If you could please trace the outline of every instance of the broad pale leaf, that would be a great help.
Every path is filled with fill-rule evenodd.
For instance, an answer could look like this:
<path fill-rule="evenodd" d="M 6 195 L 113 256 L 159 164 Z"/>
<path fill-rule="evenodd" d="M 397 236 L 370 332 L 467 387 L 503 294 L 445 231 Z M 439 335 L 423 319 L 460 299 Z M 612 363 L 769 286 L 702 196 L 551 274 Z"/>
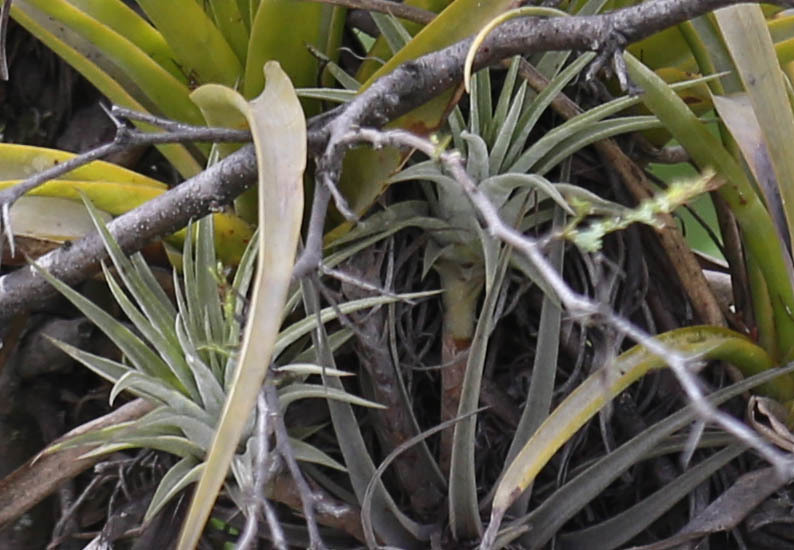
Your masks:
<path fill-rule="evenodd" d="M 178 547 L 185 550 L 195 547 L 226 475 L 245 425 L 251 413 L 271 361 L 285 303 L 299 238 L 303 209 L 303 173 L 306 161 L 306 123 L 300 103 L 287 76 L 276 62 L 268 62 L 265 66 L 266 85 L 261 95 L 249 104 L 233 90 L 217 85 L 207 85 L 195 91 L 193 97 L 204 111 L 230 102 L 246 115 L 255 143 L 259 175 L 259 258 L 249 318 L 246 328 L 238 365 L 204 470 L 183 528 Z"/>

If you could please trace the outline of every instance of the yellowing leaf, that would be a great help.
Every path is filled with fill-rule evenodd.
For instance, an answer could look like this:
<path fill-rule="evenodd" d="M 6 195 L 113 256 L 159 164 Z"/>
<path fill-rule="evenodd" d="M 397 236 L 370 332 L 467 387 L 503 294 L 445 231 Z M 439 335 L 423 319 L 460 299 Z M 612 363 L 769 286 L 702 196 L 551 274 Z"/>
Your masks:
<path fill-rule="evenodd" d="M 19 198 L 10 209 L 11 225 L 15 236 L 21 236 L 61 243 L 70 240 L 78 239 L 90 232 L 94 231 L 94 225 L 85 207 L 81 203 L 65 199 L 50 197 L 26 197 Z M 100 212 L 105 222 L 110 220 L 111 216 L 104 212 Z"/>
<path fill-rule="evenodd" d="M 75 154 L 59 150 L 32 146 L 2 143 L 0 147 L 0 180 L 17 180 L 26 178 L 74 158 Z M 59 176 L 59 180 L 102 181 L 110 181 L 149 186 L 158 189 L 167 189 L 166 185 L 156 180 L 149 178 L 138 173 L 108 162 L 100 161 L 95 161 Z"/>

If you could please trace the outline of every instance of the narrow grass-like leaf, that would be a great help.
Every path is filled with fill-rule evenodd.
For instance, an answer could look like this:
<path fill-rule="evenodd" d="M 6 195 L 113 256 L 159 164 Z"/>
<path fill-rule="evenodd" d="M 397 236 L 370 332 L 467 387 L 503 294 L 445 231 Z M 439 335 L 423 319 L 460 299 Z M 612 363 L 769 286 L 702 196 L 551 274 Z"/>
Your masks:
<path fill-rule="evenodd" d="M 181 316 L 178 316 L 176 322 L 176 330 L 182 352 L 192 374 L 199 397 L 196 401 L 200 402 L 204 409 L 214 418 L 219 417 L 225 398 L 224 391 L 215 375 L 202 359 L 190 337 L 187 333 Z"/>
<path fill-rule="evenodd" d="M 621 97 L 593 108 L 568 120 L 556 127 L 539 139 L 527 149 L 512 163 L 508 160 L 510 165 L 509 172 L 527 172 L 544 156 L 555 146 L 563 140 L 582 131 L 586 131 L 591 125 L 627 108 L 637 103 L 640 99 L 631 97 Z"/>
<path fill-rule="evenodd" d="M 343 390 L 316 384 L 293 383 L 279 389 L 278 394 L 282 412 L 292 403 L 301 399 L 314 398 L 334 400 L 364 407 L 379 409 L 383 409 L 384 406 L 372 401 L 362 398 Z"/>
<path fill-rule="evenodd" d="M 210 421 L 208 415 L 198 405 L 183 394 L 164 385 L 161 380 L 156 377 L 134 370 L 130 370 L 123 374 L 114 385 L 109 398 L 111 402 L 123 391 L 128 389 L 145 396 L 150 400 L 168 405 L 176 411 L 181 413 Z"/>
<path fill-rule="evenodd" d="M 198 297 L 202 305 L 201 312 L 204 323 L 204 335 L 207 342 L 222 342 L 224 323 L 221 304 L 217 286 L 217 280 L 212 274 L 217 268 L 217 262 L 213 237 L 213 222 L 211 217 L 204 217 L 197 224 L 195 268 L 196 266 L 195 281 L 197 287 Z M 221 359 L 214 353 L 209 353 L 209 365 L 215 373 L 221 372 L 222 366 Z"/>
<path fill-rule="evenodd" d="M 288 365 L 280 366 L 275 370 L 279 373 L 288 373 L 296 376 L 303 377 L 311 375 L 340 376 L 354 376 L 354 373 L 336 369 L 333 369 L 314 364 L 302 363 L 294 363 Z"/>
<path fill-rule="evenodd" d="M 517 102 L 513 98 L 513 92 L 517 79 L 519 64 L 521 57 L 516 55 L 512 60 L 509 68 L 504 78 L 499 94 L 496 107 L 493 114 L 492 123 L 495 132 L 501 132 L 510 109 Z M 518 103 L 523 103 L 523 100 Z"/>
<path fill-rule="evenodd" d="M 493 140 L 492 117 L 493 115 L 490 68 L 486 67 L 479 72 L 470 96 L 470 100 L 472 109 L 470 112 L 470 128 L 472 133 L 482 136 L 484 140 L 490 144 Z M 477 121 L 477 131 L 473 122 Z"/>
<path fill-rule="evenodd" d="M 494 175 L 503 172 L 503 164 L 522 110 L 527 87 L 525 80 L 520 86 L 512 103 L 508 112 L 502 121 L 498 122 L 496 137 L 492 148 L 491 149 L 489 161 L 490 175 Z"/>
<path fill-rule="evenodd" d="M 649 371 L 666 366 L 664 360 L 649 353 L 642 347 L 636 346 L 617 358 L 614 365 L 608 367 L 614 374 L 606 383 L 602 372 L 595 372 L 565 399 L 544 422 L 521 450 L 507 469 L 495 493 L 489 526 L 483 538 L 483 548 L 490 548 L 497 534 L 503 515 L 558 449 L 588 420 L 615 396 Z M 767 353 L 743 336 L 730 330 L 707 326 L 678 329 L 656 336 L 660 341 L 684 353 L 706 359 L 720 358 L 730 361 L 747 375 L 755 374 L 772 367 L 774 363 Z M 794 389 L 794 379 L 782 376 L 773 384 L 764 384 L 762 391 L 771 392 L 777 397 L 784 397 Z"/>
<path fill-rule="evenodd" d="M 151 291 L 150 287 L 124 253 L 103 222 L 91 201 L 84 199 L 84 203 L 94 222 L 94 226 L 102 239 L 104 246 L 126 287 L 155 329 L 159 331 L 164 339 L 171 344 L 176 344 L 176 337 L 173 331 L 173 324 L 175 317 L 175 311 L 169 299 L 164 301 Z"/>
<path fill-rule="evenodd" d="M 367 487 L 376 470 L 371 458 L 352 407 L 346 403 L 329 400 L 328 404 L 337 440 L 344 458 L 350 481 L 359 503 L 363 500 Z M 411 532 L 418 532 L 418 526 L 414 529 L 409 529 L 412 522 L 401 514 L 393 500 L 382 484 L 378 483 L 374 491 L 372 511 L 373 521 L 376 531 L 386 544 L 410 550 L 420 547 Z M 334 358 L 328 345 L 324 327 L 321 322 L 312 337 L 318 353 L 317 360 L 321 364 L 335 369 Z M 307 313 L 316 315 L 319 309 L 319 301 L 316 290 L 310 286 L 310 282 L 302 281 L 301 286 Z M 344 391 L 340 381 L 335 377 L 325 377 L 324 382 L 327 387 Z"/>
<path fill-rule="evenodd" d="M 409 293 L 393 296 L 377 296 L 370 298 L 364 298 L 343 303 L 336 306 L 324 308 L 319 315 L 319 322 L 326 323 L 337 318 L 339 314 L 348 314 L 365 309 L 387 304 L 401 300 L 413 300 L 427 297 L 437 294 L 436 290 L 414 293 Z M 317 328 L 318 319 L 313 316 L 303 319 L 285 328 L 278 336 L 274 349 L 274 356 L 278 356 L 288 346 Z"/>
<path fill-rule="evenodd" d="M 139 424 L 145 425 L 147 429 L 158 432 L 165 431 L 170 428 L 180 432 L 191 441 L 206 451 L 210 446 L 213 435 L 213 426 L 197 418 L 188 415 L 176 413 L 169 409 L 164 407 L 154 411 L 139 421 Z M 214 419 L 216 417 L 208 417 L 204 420 Z"/>
<path fill-rule="evenodd" d="M 552 79 L 544 90 L 537 95 L 523 110 L 517 124 L 517 129 L 504 160 L 504 166 L 510 166 L 510 171 L 527 171 L 516 169 L 514 166 L 525 146 L 526 140 L 540 117 L 551 102 L 570 81 L 576 77 L 587 64 L 594 58 L 595 54 L 587 51 L 563 71 Z"/>
<path fill-rule="evenodd" d="M 351 329 L 346 328 L 336 331 L 328 336 L 328 345 L 334 354 L 346 343 L 350 340 L 354 333 Z M 291 362 L 300 363 L 316 359 L 317 352 L 312 345 L 307 348 L 296 355 L 288 359 Z M 323 372 L 330 371 L 332 376 L 342 376 L 349 373 L 335 369 L 329 369 L 326 367 L 320 367 Z"/>
<path fill-rule="evenodd" d="M 389 14 L 375 12 L 371 12 L 371 16 L 387 43 L 393 55 L 406 45 L 412 38 L 412 37 L 398 19 Z"/>
<path fill-rule="evenodd" d="M 297 95 L 302 98 L 317 99 L 338 103 L 346 103 L 352 100 L 356 96 L 355 92 L 356 88 L 349 88 L 352 82 L 342 83 L 346 90 L 323 88 L 303 88 L 296 90 Z"/>
<path fill-rule="evenodd" d="M 199 397 L 191 372 L 180 348 L 178 340 L 172 343 L 164 337 L 161 331 L 142 315 L 136 306 L 127 296 L 108 269 L 103 264 L 103 271 L 105 279 L 112 294 L 124 313 L 152 346 L 157 349 L 159 354 L 164 360 L 175 377 L 179 380 L 180 384 L 176 389 L 184 392 L 195 400 Z"/>
<path fill-rule="evenodd" d="M 497 208 L 501 208 L 507 201 L 515 190 L 523 188 L 534 190 L 550 198 L 565 211 L 573 214 L 573 211 L 564 197 L 557 189 L 557 184 L 552 183 L 542 176 L 534 174 L 506 173 L 490 177 L 480 184 L 480 189 Z"/>
<path fill-rule="evenodd" d="M 475 469 L 475 454 L 476 416 L 467 416 L 456 424 L 454 430 L 449 485 L 449 504 L 450 526 L 456 538 L 463 539 L 479 537 L 482 531 L 477 495 L 477 483 Z M 500 254 L 497 273 L 494 282 L 486 291 L 484 303 L 478 319 L 474 336 L 469 351 L 458 411 L 458 416 L 468 415 L 478 409 L 482 378 L 489 338 L 495 322 L 494 313 L 506 272 L 510 253 L 508 249 L 503 248 Z"/>
<path fill-rule="evenodd" d="M 289 438 L 290 444 L 297 460 L 317 464 L 346 473 L 347 469 L 343 465 L 316 447 L 298 439 L 293 438 Z"/>
<path fill-rule="evenodd" d="M 157 280 L 142 254 L 135 254 L 130 257 L 134 270 L 140 277 L 141 281 L 146 287 L 151 294 L 154 300 L 165 307 L 168 313 L 169 317 L 175 317 L 176 310 L 171 302 L 171 298 L 166 293 L 161 283 Z"/>
<path fill-rule="evenodd" d="M 38 273 L 43 277 L 71 302 L 78 309 L 107 335 L 136 368 L 144 372 L 150 373 L 176 387 L 180 387 L 180 383 L 174 376 L 165 362 L 148 346 L 143 342 L 128 328 L 92 302 L 67 285 L 53 277 L 43 269 L 33 264 Z"/>
<path fill-rule="evenodd" d="M 618 135 L 665 127 L 655 116 L 633 116 L 615 118 L 592 123 L 589 127 L 555 144 L 547 154 L 534 166 L 533 171 L 539 174 L 545 174 L 576 152 L 593 143 Z"/>
<path fill-rule="evenodd" d="M 557 490 L 528 515 L 513 523 L 518 524 L 532 524 L 532 534 L 535 547 L 542 547 L 565 523 L 627 470 L 638 462 L 649 458 L 649 453 L 661 447 L 661 442 L 671 434 L 683 428 L 697 418 L 696 410 L 690 405 L 651 426 L 596 462 Z M 788 376 L 794 373 L 794 364 L 778 369 L 770 369 L 715 392 L 706 398 L 716 407 L 728 400 L 762 384 L 773 382 L 777 376 Z"/>
<path fill-rule="evenodd" d="M 519 451 L 550 412 L 558 363 L 559 344 L 562 318 L 562 308 L 552 295 L 543 295 L 536 347 L 527 399 L 505 460 L 505 465 L 510 464 Z M 550 245 L 548 253 L 548 261 L 557 273 L 562 274 L 564 251 L 564 244 L 558 239 Z M 511 510 L 516 515 L 521 515 L 526 511 L 529 501 L 529 490 L 516 501 Z M 565 219 L 564 212 L 556 208 L 554 230 L 563 227 Z"/>
<path fill-rule="evenodd" d="M 192 456 L 197 458 L 203 456 L 204 451 L 188 439 L 179 436 L 159 435 L 157 436 L 127 436 L 123 442 L 117 443 L 110 443 L 97 448 L 81 456 L 81 458 L 87 458 L 101 456 L 111 453 L 129 449 L 144 448 L 163 451 L 180 457 Z"/>
<path fill-rule="evenodd" d="M 572 533 L 561 534 L 559 541 L 561 548 L 568 550 L 582 549 L 593 550 L 612 550 L 624 544 L 645 529 L 660 516 L 697 487 L 703 483 L 714 473 L 746 450 L 746 445 L 739 443 L 734 443 L 692 467 L 674 480 L 625 511 L 597 525 Z"/>

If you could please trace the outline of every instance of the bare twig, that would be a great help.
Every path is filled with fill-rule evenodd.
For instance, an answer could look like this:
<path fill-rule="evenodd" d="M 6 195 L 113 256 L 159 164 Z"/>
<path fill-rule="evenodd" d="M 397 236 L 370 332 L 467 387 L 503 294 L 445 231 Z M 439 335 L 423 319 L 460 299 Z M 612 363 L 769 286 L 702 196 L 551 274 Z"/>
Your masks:
<path fill-rule="evenodd" d="M 7 41 L 7 34 L 8 22 L 11 8 L 12 0 L 2 0 L 2 5 L 0 8 L 0 80 L 7 81 L 9 78 L 8 63 L 6 47 Z"/>
<path fill-rule="evenodd" d="M 278 550 L 287 550 L 287 545 L 283 530 L 272 508 L 264 495 L 265 486 L 273 471 L 269 467 L 272 462 L 269 445 L 269 438 L 272 428 L 268 421 L 271 415 L 263 392 L 260 392 L 257 401 L 256 454 L 256 465 L 254 475 L 254 485 L 252 495 L 252 502 L 248 510 L 248 515 L 243 533 L 237 542 L 237 550 L 247 550 L 255 546 L 259 520 L 259 509 L 261 505 L 270 530 L 273 546 Z"/>
<path fill-rule="evenodd" d="M 279 413 L 279 398 L 275 386 L 267 383 L 263 389 L 265 401 L 273 416 L 277 450 L 284 461 L 300 493 L 303 506 L 303 511 L 310 539 L 310 548 L 314 550 L 322 550 L 326 548 L 320 536 L 315 513 L 315 496 L 300 470 L 290 443 L 288 433 L 282 417 Z"/>
<path fill-rule="evenodd" d="M 168 143 L 203 142 L 246 142 L 251 140 L 250 132 L 223 128 L 200 127 L 176 122 L 118 107 L 114 107 L 110 115 L 116 126 L 116 134 L 113 141 L 76 156 L 65 162 L 59 163 L 26 179 L 13 187 L 0 191 L 0 203 L 2 207 L 0 218 L 0 225 L 9 244 L 12 257 L 14 254 L 13 232 L 10 222 L 10 209 L 14 202 L 28 192 L 55 178 L 94 161 L 134 147 Z M 113 116 L 115 114 L 166 128 L 167 132 L 159 133 L 145 132 L 130 128 Z"/>
<path fill-rule="evenodd" d="M 499 26 L 485 39 L 473 61 L 472 70 L 477 70 L 518 54 L 524 54 L 553 50 L 595 50 L 605 60 L 612 59 L 620 70 L 620 54 L 625 46 L 670 26 L 719 8 L 734 4 L 737 0 L 704 0 L 693 2 L 678 0 L 656 0 L 601 15 L 544 18 L 529 17 L 511 20 Z M 459 83 L 463 77 L 463 65 L 472 42 L 470 38 L 443 49 L 405 63 L 374 83 L 348 103 L 312 121 L 308 135 L 309 149 L 319 156 L 318 185 L 334 189 L 341 173 L 342 156 L 339 151 L 339 140 L 355 127 L 379 127 Z M 316 259 L 320 258 L 321 240 L 307 238 L 305 248 L 298 262 L 302 272 L 317 267 Z M 792 6 L 792 0 L 778 0 L 777 5 Z M 318 234 L 310 226 L 309 236 Z"/>
<path fill-rule="evenodd" d="M 102 460 L 101 456 L 82 458 L 84 454 L 91 450 L 91 446 L 64 450 L 59 452 L 36 457 L 30 460 L 6 477 L 0 480 L 0 526 L 9 523 L 46 497 L 65 481 L 72 478 Z M 85 433 L 139 418 L 155 407 L 142 399 L 137 399 L 102 417 L 85 424 L 71 431 L 57 441 L 62 441 Z"/>
<path fill-rule="evenodd" d="M 247 130 L 240 130 L 216 127 L 197 126 L 164 118 L 114 105 L 110 111 L 112 115 L 134 121 L 140 121 L 165 130 L 167 134 L 153 134 L 149 132 L 136 132 L 144 135 L 140 138 L 145 140 L 147 136 L 157 136 L 164 141 L 152 141 L 151 144 L 177 142 L 251 142 L 251 133 Z"/>
<path fill-rule="evenodd" d="M 601 50 L 617 32 L 630 44 L 663 29 L 716 9 L 736 4 L 740 0 L 655 0 L 602 15 L 544 19 L 528 18 L 509 21 L 496 29 L 483 44 L 474 60 L 473 68 L 477 70 L 517 54 L 554 50 Z M 341 168 L 341 155 L 335 153 L 338 140 L 353 128 L 365 126 L 378 127 L 418 106 L 461 81 L 464 61 L 472 39 L 468 39 L 404 64 L 380 79 L 350 102 L 315 117 L 309 122 L 308 141 L 309 151 L 322 157 L 318 163 L 325 184 L 332 185 L 337 181 Z M 256 168 L 252 148 L 244 148 L 210 169 L 234 176 L 238 185 L 211 186 L 220 194 L 215 200 L 192 202 L 188 211 L 173 211 L 174 198 L 162 196 L 156 205 L 149 203 L 127 215 L 121 225 L 132 231 L 132 239 L 113 233 L 117 239 L 125 241 L 124 247 L 127 252 L 139 249 L 151 238 L 173 231 L 190 218 L 208 213 L 211 208 L 230 200 L 227 190 L 239 195 L 253 179 Z M 41 303 L 44 296 L 53 294 L 28 268 L 0 278 L 0 322 L 19 312 Z M 73 245 L 80 253 L 65 254 L 60 250 L 43 257 L 51 272 L 68 274 L 68 281 L 73 283 L 88 275 L 97 265 L 104 253 L 99 239 L 93 234 Z M 316 192 L 321 200 L 315 200 L 306 246 L 299 260 L 296 274 L 305 274 L 319 266 L 324 217 L 330 191 L 319 184 Z M 202 190 L 208 190 L 206 178 L 201 175 L 190 181 L 202 181 Z M 776 0 L 774 4 L 791 7 L 794 0 Z M 162 223 L 166 215 L 177 223 Z M 179 187 L 165 194 L 184 192 Z M 152 224 L 146 216 L 156 219 Z M 9 200 L 0 196 L 0 202 Z M 186 193 L 179 199 L 186 200 Z"/>
<path fill-rule="evenodd" d="M 130 253 L 139 249 L 151 239 L 161 235 L 167 235 L 185 226 L 190 219 L 200 217 L 229 203 L 255 181 L 256 163 L 253 147 L 248 145 L 189 180 L 133 210 L 115 219 L 108 224 L 108 229 L 124 251 Z M 97 270 L 100 262 L 108 257 L 100 236 L 94 232 L 66 247 L 58 248 L 37 259 L 37 264 L 68 284 L 74 284 L 84 279 Z M 55 294 L 54 290 L 32 267 L 27 266 L 0 277 L 0 322 L 10 319 L 14 315 L 41 305 Z"/>

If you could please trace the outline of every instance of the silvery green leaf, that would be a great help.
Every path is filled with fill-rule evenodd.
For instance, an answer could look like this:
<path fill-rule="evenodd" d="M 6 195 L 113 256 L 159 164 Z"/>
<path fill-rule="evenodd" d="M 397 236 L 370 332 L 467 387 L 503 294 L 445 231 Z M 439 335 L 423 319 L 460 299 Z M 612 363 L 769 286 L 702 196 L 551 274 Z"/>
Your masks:
<path fill-rule="evenodd" d="M 454 244 L 441 244 L 440 239 L 429 239 L 424 249 L 424 253 L 422 265 L 422 279 L 424 279 L 427 274 L 434 266 L 439 259 L 446 253 L 450 253 L 456 245 Z"/>
<path fill-rule="evenodd" d="M 349 74 L 336 63 L 332 61 L 329 61 L 326 66 L 327 71 L 343 86 L 344 90 L 336 89 L 338 93 L 338 97 L 342 102 L 349 101 L 361 87 L 361 83 L 353 76 Z M 351 91 L 353 95 L 348 95 Z M 348 97 L 347 101 L 343 98 Z M 296 94 L 300 96 L 300 93 Z"/>
<path fill-rule="evenodd" d="M 591 144 L 617 135 L 663 127 L 662 123 L 654 116 L 632 116 L 605 120 L 594 123 L 574 135 L 570 136 L 556 144 L 536 165 L 535 171 L 540 174 L 545 174 L 561 162 L 576 152 Z"/>
<path fill-rule="evenodd" d="M 41 455 L 45 455 L 67 449 L 88 446 L 103 445 L 114 441 L 126 432 L 134 428 L 135 421 L 130 421 L 86 432 L 55 443 L 42 450 Z"/>
<path fill-rule="evenodd" d="M 559 304 L 559 299 L 553 288 L 548 284 L 546 280 L 537 270 L 534 264 L 527 259 L 523 254 L 511 254 L 511 266 L 517 269 L 540 288 L 545 296 L 549 296 L 553 300 L 555 304 Z M 551 211 L 548 212 L 551 216 Z"/>
<path fill-rule="evenodd" d="M 328 405 L 334 428 L 349 474 L 350 481 L 359 503 L 375 471 L 375 467 L 351 406 L 347 403 L 329 400 Z M 375 529 L 387 544 L 401 547 L 414 541 L 413 530 L 404 523 L 412 521 L 401 512 L 383 484 L 379 483 L 375 490 L 372 509 L 372 519 Z M 335 367 L 334 357 L 327 344 L 324 326 L 320 326 L 314 335 L 318 353 L 318 360 L 323 364 L 330 367 Z M 319 309 L 317 293 L 310 281 L 302 281 L 301 285 L 306 310 L 310 314 L 316 313 Z M 331 377 L 327 379 L 327 386 L 343 392 L 343 387 L 339 379 Z"/>
<path fill-rule="evenodd" d="M 181 493 L 184 488 L 196 482 L 199 478 L 204 465 L 191 455 L 183 458 L 173 466 L 169 470 L 162 478 L 154 494 L 144 517 L 144 523 L 148 522 L 152 518 L 173 498 Z"/>
<path fill-rule="evenodd" d="M 191 221 L 186 228 L 186 233 L 188 237 L 184 240 L 182 256 L 183 278 L 182 288 L 184 293 L 184 301 L 185 307 L 183 313 L 183 321 L 186 325 L 187 331 L 192 337 L 204 340 L 202 306 L 198 292 L 198 286 L 195 279 L 196 273 L 194 254 L 194 248 L 192 235 L 194 235 L 194 225 Z"/>
<path fill-rule="evenodd" d="M 176 429 L 191 441 L 204 450 L 208 449 L 212 440 L 215 422 L 208 423 L 191 416 L 176 413 L 166 407 L 161 407 L 150 413 L 138 421 L 140 424 L 145 425 L 148 429 L 156 431 L 162 430 L 164 433 L 169 428 Z"/>
<path fill-rule="evenodd" d="M 155 294 L 141 275 L 124 253 L 107 228 L 96 209 L 88 198 L 84 197 L 83 201 L 91 216 L 95 226 L 103 241 L 104 246 L 123 281 L 125 286 L 156 330 L 162 331 L 163 337 L 175 342 L 175 336 L 172 332 L 172 323 L 176 312 L 169 300 L 161 301 L 162 292 Z M 138 265 L 144 265 L 143 270 L 148 271 L 149 267 L 139 261 Z"/>
<path fill-rule="evenodd" d="M 574 213 L 554 184 L 542 176 L 536 174 L 506 173 L 498 175 L 491 176 L 480 184 L 480 188 L 496 208 L 501 208 L 516 189 L 527 188 L 538 190 L 544 195 L 550 198 L 569 213 Z"/>
<path fill-rule="evenodd" d="M 518 103 L 519 110 L 523 100 L 523 95 L 521 100 L 515 99 L 511 99 L 517 78 L 521 56 L 513 56 L 511 63 L 503 81 L 496 107 L 492 120 L 492 124 L 495 130 L 501 133 L 501 129 L 504 125 L 509 110 Z M 521 85 L 526 85 L 523 81 Z"/>
<path fill-rule="evenodd" d="M 508 148 L 513 141 L 513 137 L 522 109 L 527 88 L 527 84 L 524 80 L 520 86 L 513 102 L 510 106 L 509 111 L 501 124 L 499 125 L 494 143 L 490 153 L 489 164 L 490 169 L 489 173 L 492 175 L 503 172 L 503 167 L 504 161 Z"/>
<path fill-rule="evenodd" d="M 51 343 L 94 372 L 103 378 L 111 382 L 116 383 L 125 373 L 134 371 L 128 365 L 99 356 L 82 350 L 66 343 L 50 338 Z"/>
<path fill-rule="evenodd" d="M 531 164 L 523 169 L 523 164 L 517 167 L 516 162 L 525 146 L 528 137 L 541 115 L 552 101 L 559 93 L 596 55 L 592 52 L 587 52 L 582 55 L 568 67 L 551 80 L 545 89 L 536 96 L 524 109 L 517 123 L 517 130 L 512 140 L 503 164 L 510 167 L 508 171 L 517 172 L 527 172 Z"/>
<path fill-rule="evenodd" d="M 336 249 L 342 245 L 387 231 L 395 224 L 407 219 L 428 217 L 429 211 L 428 204 L 423 201 L 413 200 L 392 204 L 383 210 L 373 214 L 358 223 L 347 233 L 343 236 L 334 240 L 325 247 L 329 249 Z"/>
<path fill-rule="evenodd" d="M 476 91 L 472 97 L 476 105 L 480 127 L 480 134 L 488 144 L 492 144 L 494 131 L 493 124 L 492 83 L 491 84 L 490 68 L 486 67 L 480 71 L 480 78 L 477 79 L 474 84 Z"/>
<path fill-rule="evenodd" d="M 459 152 L 465 157 L 467 153 L 464 142 L 461 137 L 462 132 L 466 129 L 466 123 L 460 108 L 457 104 L 453 109 L 448 118 L 448 122 L 452 135 L 454 147 Z"/>
<path fill-rule="evenodd" d="M 293 438 L 289 438 L 290 444 L 297 460 L 317 464 L 340 471 L 345 472 L 348 470 L 342 464 L 335 460 L 327 454 L 316 447 L 298 439 Z"/>
<path fill-rule="evenodd" d="M 473 75 L 470 89 L 469 132 L 478 135 L 487 135 L 488 127 L 491 121 L 492 113 L 490 70 L 486 68 L 479 71 Z"/>
<path fill-rule="evenodd" d="M 297 376 L 320 375 L 343 377 L 346 376 L 355 376 L 355 373 L 341 370 L 324 367 L 316 364 L 306 363 L 293 363 L 275 368 L 277 373 L 286 373 Z"/>
<path fill-rule="evenodd" d="M 133 265 L 134 269 L 138 274 L 153 296 L 153 298 L 159 302 L 167 303 L 169 308 L 173 310 L 173 306 L 171 300 L 161 285 L 153 274 L 151 269 L 142 254 L 136 253 L 131 256 L 130 259 Z"/>
<path fill-rule="evenodd" d="M 483 138 L 478 135 L 465 132 L 461 135 L 468 145 L 468 152 L 466 170 L 470 177 L 478 184 L 489 176 L 489 161 L 487 145 Z M 461 184 L 457 184 L 459 188 Z"/>
<path fill-rule="evenodd" d="M 219 416 L 225 400 L 225 395 L 223 389 L 214 374 L 199 355 L 192 342 L 187 336 L 181 314 L 176 318 L 176 331 L 184 356 L 192 374 L 198 394 L 196 401 L 200 401 L 206 411 L 213 417 Z"/>
<path fill-rule="evenodd" d="M 453 532 L 463 532 L 463 525 L 481 525 L 477 496 L 477 484 L 475 464 L 476 428 L 477 419 L 474 414 L 479 405 L 483 372 L 489 340 L 494 326 L 497 320 L 495 314 L 497 302 L 504 282 L 510 255 L 509 247 L 502 247 L 490 285 L 486 285 L 486 292 L 469 350 L 458 410 L 458 415 L 469 415 L 455 424 L 449 475 L 450 527 Z"/>
<path fill-rule="evenodd" d="M 194 402 L 179 392 L 167 387 L 157 378 L 138 372 L 130 370 L 121 377 L 114 387 L 111 393 L 111 399 L 118 395 L 121 391 L 128 388 L 135 393 L 141 394 L 151 400 L 167 405 L 179 413 L 197 418 L 207 423 L 213 422 L 210 416 Z"/>
<path fill-rule="evenodd" d="M 508 172 L 527 172 L 554 147 L 564 140 L 580 132 L 585 131 L 593 124 L 627 108 L 637 103 L 640 99 L 633 97 L 621 97 L 593 108 L 570 119 L 545 134 L 530 147 L 522 153 L 518 159 L 512 162 L 509 153 L 507 162 L 509 166 Z"/>
<path fill-rule="evenodd" d="M 454 179 L 445 174 L 437 162 L 431 160 L 427 160 L 407 167 L 391 176 L 386 182 L 390 184 L 414 180 L 427 180 L 437 182 L 444 180 L 454 182 Z"/>
<path fill-rule="evenodd" d="M 282 414 L 292 402 L 300 399 L 313 398 L 328 399 L 365 407 L 383 409 L 383 406 L 374 402 L 354 395 L 342 390 L 324 385 L 313 384 L 293 383 L 278 389 L 278 392 Z"/>
<path fill-rule="evenodd" d="M 179 344 L 178 339 L 173 342 L 163 335 L 163 331 L 159 331 L 140 311 L 121 288 L 112 273 L 102 263 L 102 270 L 109 288 L 117 303 L 128 318 L 138 330 L 152 345 L 163 359 L 178 382 L 175 389 L 185 393 L 195 400 L 198 396 L 194 381 Z M 163 383 L 170 383 L 171 377 L 162 377 Z"/>
<path fill-rule="evenodd" d="M 148 346 L 128 328 L 92 302 L 67 285 L 53 277 L 34 263 L 33 267 L 52 285 L 89 319 L 102 330 L 105 334 L 122 352 L 136 368 L 176 381 L 165 362 Z"/>
<path fill-rule="evenodd" d="M 386 14 L 372 11 L 370 15 L 386 41 L 393 55 L 405 46 L 412 38 L 410 34 L 400 22 L 397 18 L 390 14 Z"/>
<path fill-rule="evenodd" d="M 202 304 L 204 333 L 207 342 L 223 342 L 224 332 L 224 324 L 222 307 L 218 290 L 218 282 L 212 274 L 218 264 L 215 253 L 213 216 L 206 216 L 197 222 L 196 237 L 195 259 L 196 273 L 195 282 L 198 286 L 198 296 Z M 222 368 L 220 358 L 214 353 L 207 353 L 210 368 L 219 375 Z"/>
<path fill-rule="evenodd" d="M 204 456 L 204 451 L 192 442 L 183 437 L 168 435 L 160 435 L 158 436 L 131 436 L 125 439 L 121 442 L 107 444 L 82 455 L 81 458 L 87 458 L 105 455 L 106 454 L 123 450 L 137 448 L 144 448 L 164 451 L 182 457 L 186 457 L 190 456 L 198 458 Z"/>
<path fill-rule="evenodd" d="M 580 214 L 587 215 L 616 216 L 624 216 L 631 210 L 619 203 L 605 199 L 594 193 L 582 187 L 576 185 L 560 183 L 556 186 L 558 191 L 563 195 L 568 203 L 573 205 L 576 201 L 588 209 Z"/>
<path fill-rule="evenodd" d="M 424 298 L 437 294 L 437 290 L 427 292 L 409 293 L 393 296 L 379 296 L 355 300 L 323 309 L 320 314 L 320 321 L 324 323 L 336 319 L 339 313 L 348 314 L 361 310 L 402 300 L 411 300 Z M 279 334 L 275 347 L 274 353 L 276 357 L 290 345 L 316 328 L 317 320 L 315 316 L 309 316 L 289 326 Z"/>
<path fill-rule="evenodd" d="M 343 328 L 329 335 L 328 339 L 328 343 L 332 351 L 335 352 L 351 339 L 355 332 L 348 328 Z M 292 362 L 307 362 L 316 359 L 316 351 L 313 345 L 307 348 L 291 359 Z"/>
<path fill-rule="evenodd" d="M 484 228 L 477 226 L 478 241 L 481 245 L 485 276 L 485 288 L 491 288 L 496 280 L 498 267 L 499 255 L 501 248 L 501 242 L 491 235 Z"/>

